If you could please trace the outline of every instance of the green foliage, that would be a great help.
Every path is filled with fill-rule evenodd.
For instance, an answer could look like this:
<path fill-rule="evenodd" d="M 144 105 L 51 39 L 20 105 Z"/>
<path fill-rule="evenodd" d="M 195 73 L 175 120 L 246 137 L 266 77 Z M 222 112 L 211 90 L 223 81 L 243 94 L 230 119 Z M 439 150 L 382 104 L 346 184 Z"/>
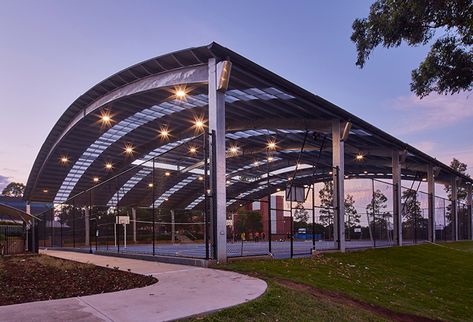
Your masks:
<path fill-rule="evenodd" d="M 354 205 L 355 201 L 353 195 L 347 194 L 346 198 L 345 199 L 345 217 L 346 227 L 350 229 L 350 228 L 354 227 L 359 226 L 360 222 L 361 214 L 358 214 L 358 213 Z"/>
<path fill-rule="evenodd" d="M 378 189 L 373 193 L 372 202 L 366 206 L 366 212 L 370 214 L 381 215 L 381 217 L 384 217 L 392 215 L 384 209 L 388 208 L 387 207 L 387 198 L 381 190 Z"/>
<path fill-rule="evenodd" d="M 371 5 L 368 17 L 354 20 L 351 40 L 356 44 L 357 54 L 356 65 L 362 68 L 375 48 L 381 45 L 387 48 L 398 47 L 403 41 L 410 46 L 427 45 L 431 40 L 435 39 L 427 56 L 417 69 L 412 71 L 411 89 L 417 96 L 424 97 L 433 92 L 444 94 L 453 94 L 462 91 L 472 91 L 473 84 L 473 2 L 469 0 L 429 0 L 423 1 L 401 0 L 377 0 Z M 444 35 L 435 37 L 437 30 Z"/>
<path fill-rule="evenodd" d="M 333 225 L 334 216 L 333 201 L 333 181 L 325 181 L 323 188 L 319 192 L 319 196 L 321 203 L 322 208 L 319 211 L 320 214 L 319 217 L 320 222 L 325 226 Z"/>
<path fill-rule="evenodd" d="M 298 203 L 294 210 L 294 214 L 293 217 L 295 222 L 307 223 L 309 219 L 309 214 L 307 210 L 305 208 L 303 204 L 304 203 Z"/>
<path fill-rule="evenodd" d="M 468 177 L 470 176 L 467 172 L 467 168 L 468 168 L 467 164 L 462 162 L 455 158 L 453 158 L 450 164 L 450 167 L 455 170 L 463 174 Z M 460 201 L 465 201 L 467 197 L 467 190 L 463 187 L 457 187 L 457 200 Z M 447 207 L 446 216 L 449 221 L 452 222 L 454 221 L 452 209 L 452 205 L 448 203 Z M 451 185 L 445 185 L 444 189 L 447 194 L 449 200 L 452 200 L 452 189 Z M 460 213 L 461 209 L 459 209 Z"/>
<path fill-rule="evenodd" d="M 243 232 L 247 233 L 252 232 L 252 233 L 257 232 L 261 232 L 263 228 L 262 223 L 262 216 L 259 212 L 253 211 L 239 211 L 238 214 L 235 227 L 238 234 Z"/>
<path fill-rule="evenodd" d="M 25 186 L 24 184 L 15 182 L 11 182 L 3 189 L 2 194 L 3 195 L 13 197 L 23 197 Z"/>
<path fill-rule="evenodd" d="M 467 168 L 468 168 L 467 164 L 462 162 L 455 158 L 453 158 L 450 164 L 450 167 L 455 170 L 469 177 L 469 175 L 467 172 Z M 461 201 L 466 200 L 467 195 L 467 191 L 466 189 L 462 187 L 458 187 L 457 190 L 457 200 Z M 450 200 L 452 196 L 452 192 L 451 185 L 445 185 L 444 189 L 447 194 Z"/>
<path fill-rule="evenodd" d="M 423 220 L 420 201 L 418 201 L 417 196 L 417 191 L 410 189 L 403 191 L 401 198 L 404 204 L 402 209 L 404 210 L 402 214 L 405 219 L 406 225 L 412 225 Z"/>

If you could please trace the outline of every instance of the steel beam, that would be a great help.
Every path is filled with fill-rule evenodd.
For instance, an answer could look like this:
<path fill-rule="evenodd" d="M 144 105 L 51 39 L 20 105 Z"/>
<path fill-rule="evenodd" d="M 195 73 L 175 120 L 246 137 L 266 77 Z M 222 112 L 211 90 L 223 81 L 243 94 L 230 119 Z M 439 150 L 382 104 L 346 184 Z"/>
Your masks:
<path fill-rule="evenodd" d="M 208 88 L 209 130 L 211 134 L 210 141 L 210 163 L 210 185 L 212 201 L 211 205 L 212 240 L 214 247 L 214 256 L 218 262 L 224 263 L 227 259 L 226 240 L 226 163 L 225 154 L 226 150 L 225 145 L 225 93 L 221 91 L 217 91 L 218 78 L 217 71 L 217 64 L 215 58 L 210 58 L 208 62 Z"/>
<path fill-rule="evenodd" d="M 332 120 L 332 166 L 336 169 L 332 170 L 334 187 L 333 205 L 335 210 L 334 215 L 334 240 L 338 245 L 338 249 L 343 252 L 345 251 L 345 226 L 344 219 L 345 215 L 344 194 L 344 143 L 341 139 L 341 125 L 339 120 Z"/>

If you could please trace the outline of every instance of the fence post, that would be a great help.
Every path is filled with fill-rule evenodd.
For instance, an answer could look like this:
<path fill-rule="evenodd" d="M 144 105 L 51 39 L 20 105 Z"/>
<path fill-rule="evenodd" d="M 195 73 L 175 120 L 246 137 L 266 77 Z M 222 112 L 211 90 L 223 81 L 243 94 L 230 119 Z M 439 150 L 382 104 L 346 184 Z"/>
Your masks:
<path fill-rule="evenodd" d="M 75 248 L 75 214 L 76 210 L 75 205 L 75 201 L 73 201 L 72 214 L 72 230 L 73 248 Z"/>
<path fill-rule="evenodd" d="M 267 204 L 268 210 L 268 248 L 269 254 L 272 254 L 272 242 L 271 244 L 272 238 L 272 215 L 272 211 L 271 206 L 272 208 L 271 199 L 271 194 L 268 194 L 268 200 Z"/>
<path fill-rule="evenodd" d="M 131 210 L 132 216 L 132 223 L 133 237 L 133 241 L 136 245 L 137 241 L 137 234 L 136 227 L 137 229 L 136 222 L 137 216 L 136 209 L 134 206 Z"/>
<path fill-rule="evenodd" d="M 315 240 L 316 242 L 315 235 L 315 183 L 312 183 L 312 240 L 313 250 L 315 250 Z"/>
<path fill-rule="evenodd" d="M 153 168 L 152 169 L 152 221 L 153 225 L 152 230 L 152 253 L 154 257 L 156 253 L 155 250 L 156 228 L 155 230 L 156 223 L 155 208 L 155 184 L 156 186 L 155 179 L 155 159 L 153 156 L 152 164 Z"/>

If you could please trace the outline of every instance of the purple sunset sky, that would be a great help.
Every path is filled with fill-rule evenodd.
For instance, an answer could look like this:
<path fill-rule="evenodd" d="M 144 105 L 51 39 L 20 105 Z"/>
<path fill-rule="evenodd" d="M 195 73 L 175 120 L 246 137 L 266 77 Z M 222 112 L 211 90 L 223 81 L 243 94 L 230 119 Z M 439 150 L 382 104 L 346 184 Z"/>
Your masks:
<path fill-rule="evenodd" d="M 473 148 L 472 133 L 473 109 L 472 98 L 465 93 L 452 96 L 432 95 L 420 101 L 409 91 L 410 73 L 427 53 L 429 47 L 376 49 L 363 71 L 355 66 L 355 48 L 350 38 L 353 19 L 367 15 L 371 1 L 225 1 L 2 1 L 0 13 L 0 138 L 0 189 L 10 181 L 26 182 L 30 170 L 41 145 L 58 118 L 76 98 L 98 82 L 120 70 L 140 61 L 172 51 L 206 44 L 215 41 L 237 52 L 364 119 L 448 164 L 453 156 L 473 166 Z"/>

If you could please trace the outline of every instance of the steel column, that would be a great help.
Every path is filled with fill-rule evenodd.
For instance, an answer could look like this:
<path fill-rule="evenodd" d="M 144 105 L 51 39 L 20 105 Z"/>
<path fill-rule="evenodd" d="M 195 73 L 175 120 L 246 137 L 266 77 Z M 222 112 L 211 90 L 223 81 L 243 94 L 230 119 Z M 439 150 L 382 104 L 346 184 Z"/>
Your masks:
<path fill-rule="evenodd" d="M 225 93 L 216 89 L 219 79 L 217 73 L 217 64 L 215 58 L 210 58 L 208 62 L 208 102 L 209 128 L 212 134 L 210 148 L 211 150 L 210 185 L 212 200 L 211 206 L 212 222 L 214 230 L 213 240 L 215 252 L 215 256 L 218 262 L 224 263 L 227 259 L 226 240 L 226 187 L 225 130 Z"/>
<path fill-rule="evenodd" d="M 332 120 L 332 166 L 337 169 L 333 173 L 334 192 L 333 205 L 335 210 L 334 221 L 334 240 L 338 245 L 338 249 L 343 252 L 345 251 L 345 226 L 344 219 L 345 215 L 344 194 L 344 179 L 345 175 L 344 168 L 344 143 L 341 139 L 341 125 L 339 120 Z"/>
<path fill-rule="evenodd" d="M 473 202 L 472 197 L 473 199 L 473 187 L 470 183 L 467 187 L 467 201 L 466 199 L 468 209 L 469 225 L 469 236 L 472 241 L 473 239 L 473 208 L 472 206 Z"/>
<path fill-rule="evenodd" d="M 433 165 L 429 164 L 427 171 L 428 194 L 428 231 L 428 238 L 430 242 L 435 242 L 436 225 L 435 220 L 435 177 L 433 169 Z"/>
<path fill-rule="evenodd" d="M 460 239 L 458 234 L 459 230 L 458 211 L 457 202 L 458 198 L 457 179 L 456 177 L 452 177 L 451 186 L 451 218 L 453 221 L 453 238 L 456 242 Z"/>
<path fill-rule="evenodd" d="M 393 219 L 394 227 L 394 238 L 398 246 L 402 246 L 402 222 L 401 189 L 401 168 L 399 151 L 392 151 L 392 170 L 393 192 L 393 211 L 394 215 Z"/>

